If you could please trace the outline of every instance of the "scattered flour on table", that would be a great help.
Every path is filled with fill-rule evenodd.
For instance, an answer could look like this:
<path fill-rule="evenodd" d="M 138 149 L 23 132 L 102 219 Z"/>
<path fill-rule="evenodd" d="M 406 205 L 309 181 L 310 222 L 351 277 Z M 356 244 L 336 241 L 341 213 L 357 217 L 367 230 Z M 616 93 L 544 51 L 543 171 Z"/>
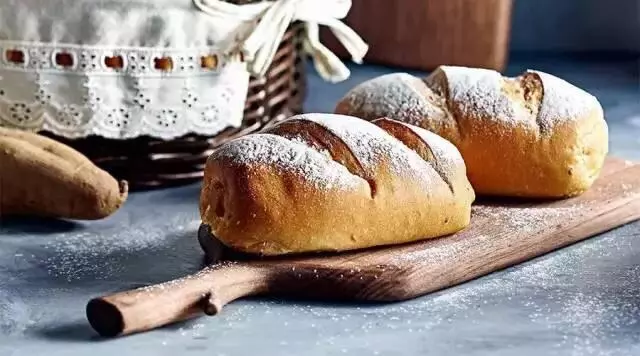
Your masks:
<path fill-rule="evenodd" d="M 42 262 L 46 267 L 48 274 L 53 277 L 65 279 L 69 281 L 110 279 L 115 274 L 123 272 L 126 260 L 137 258 L 138 254 L 149 254 L 166 244 L 170 236 L 175 236 L 196 230 L 200 223 L 199 219 L 195 221 L 192 217 L 180 216 L 174 216 L 163 224 L 156 224 L 152 227 L 147 224 L 133 224 L 126 228 L 119 226 L 108 227 L 99 234 L 89 231 L 82 231 L 67 233 L 62 236 L 53 236 L 42 248 L 49 250 L 48 257 Z"/>
<path fill-rule="evenodd" d="M 613 283 L 602 276 L 609 273 L 598 268 L 584 265 L 585 260 L 596 258 L 610 259 L 619 257 L 615 251 L 629 251 L 631 247 L 616 242 L 616 236 L 608 236 L 599 240 L 581 244 L 529 262 L 472 282 L 453 287 L 426 297 L 406 308 L 412 311 L 406 318 L 423 314 L 418 318 L 424 326 L 425 313 L 429 314 L 428 320 L 433 323 L 427 329 L 456 320 L 457 324 L 465 320 L 472 324 L 484 319 L 487 312 L 510 310 L 527 313 L 532 325 L 525 328 L 534 330 L 536 325 L 549 330 L 549 337 L 557 338 L 555 348 L 570 351 L 572 355 L 600 354 L 603 350 L 614 350 L 615 346 L 602 344 L 607 340 L 616 339 L 620 336 L 611 336 L 640 324 L 640 307 L 637 303 L 640 293 L 634 286 L 640 275 L 640 267 L 636 266 L 626 272 L 622 281 L 623 289 L 619 290 L 621 281 Z M 566 283 L 576 283 L 575 288 L 568 288 Z M 606 244 L 615 245 L 614 249 L 602 247 Z M 573 276 L 571 271 L 581 271 L 579 276 Z M 504 308 L 502 304 L 514 306 Z"/>
<path fill-rule="evenodd" d="M 550 330 L 552 335 L 558 339 L 555 347 L 571 351 L 573 355 L 599 354 L 604 349 L 616 349 L 610 345 L 602 345 L 605 340 L 617 339 L 618 330 L 627 330 L 640 323 L 640 307 L 637 303 L 640 293 L 634 286 L 640 275 L 640 266 L 634 266 L 622 273 L 623 277 L 614 282 L 606 277 L 610 272 L 597 266 L 585 265 L 585 260 L 621 258 L 632 249 L 629 242 L 619 242 L 617 236 L 611 235 L 593 240 L 523 264 L 476 281 L 451 288 L 435 294 L 433 298 L 427 297 L 423 309 L 432 311 L 437 316 L 444 311 L 458 320 L 469 318 L 471 323 L 479 316 L 485 315 L 483 310 L 501 309 L 501 304 L 517 303 L 512 309 L 527 312 L 530 321 Z M 566 283 L 576 283 L 575 288 L 568 288 Z M 578 276 L 572 275 L 573 271 L 580 271 Z"/>
<path fill-rule="evenodd" d="M 640 115 L 634 115 L 630 117 L 625 120 L 633 126 L 640 127 Z"/>
<path fill-rule="evenodd" d="M 4 288 L 0 281 L 0 335 L 8 336 L 22 334 L 29 326 L 33 324 L 34 311 L 32 310 L 31 306 L 26 303 L 21 296 L 16 294 L 8 288 Z"/>
<path fill-rule="evenodd" d="M 572 355 L 600 355 L 606 349 L 614 355 L 624 349 L 624 345 L 606 345 L 602 343 L 618 339 L 622 333 L 640 323 L 640 307 L 637 303 L 640 293 L 634 285 L 640 277 L 640 267 L 636 266 L 617 273 L 623 277 L 614 281 L 610 280 L 610 271 L 604 270 L 597 266 L 593 267 L 584 264 L 586 257 L 602 259 L 617 259 L 624 255 L 623 250 L 630 251 L 631 247 L 615 241 L 618 237 L 611 235 L 598 241 L 582 244 L 533 265 L 540 276 L 544 276 L 537 298 L 528 305 L 532 310 L 530 317 L 532 322 L 541 324 L 553 331 L 564 336 L 557 346 L 571 348 Z M 581 271 L 574 288 L 567 288 L 565 284 L 567 279 L 572 277 L 566 271 Z M 603 247 L 604 244 L 616 246 L 615 248 Z"/>

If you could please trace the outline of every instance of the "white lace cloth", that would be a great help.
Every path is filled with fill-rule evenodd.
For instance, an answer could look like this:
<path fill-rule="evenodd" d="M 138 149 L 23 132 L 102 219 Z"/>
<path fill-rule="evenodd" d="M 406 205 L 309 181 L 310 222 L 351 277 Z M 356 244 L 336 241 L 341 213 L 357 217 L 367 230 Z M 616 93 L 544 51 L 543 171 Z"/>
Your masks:
<path fill-rule="evenodd" d="M 238 127 L 241 123 L 250 74 L 262 75 L 266 71 L 289 23 L 295 20 L 306 21 L 307 33 L 305 47 L 313 57 L 320 74 L 327 80 L 338 81 L 348 77 L 349 71 L 332 53 L 318 42 L 318 25 L 328 25 L 358 62 L 368 49 L 360 38 L 338 20 L 345 16 L 351 5 L 350 0 L 285 0 L 247 5 L 236 5 L 214 0 L 0 0 L 0 125 L 36 131 L 46 130 L 65 137 L 74 138 L 96 135 L 111 138 L 129 138 L 144 135 L 168 139 L 190 133 L 213 135 L 227 127 Z M 160 68 L 156 63 L 170 59 L 170 70 Z M 203 65 L 203 59 L 213 59 L 213 64 Z M 238 52 L 243 54 L 246 62 L 240 62 Z"/>

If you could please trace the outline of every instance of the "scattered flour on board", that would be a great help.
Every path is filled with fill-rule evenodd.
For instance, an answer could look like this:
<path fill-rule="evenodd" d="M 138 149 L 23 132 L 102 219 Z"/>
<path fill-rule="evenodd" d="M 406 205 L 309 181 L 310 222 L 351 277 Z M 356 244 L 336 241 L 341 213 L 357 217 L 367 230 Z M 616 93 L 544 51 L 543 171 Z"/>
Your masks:
<path fill-rule="evenodd" d="M 455 259 L 464 258 L 464 254 L 475 246 L 487 244 L 486 243 L 492 239 L 485 235 L 477 235 L 472 238 L 461 239 L 452 244 L 444 240 L 433 240 L 430 248 L 411 252 L 399 258 L 398 261 L 406 263 L 416 263 L 422 261 L 449 263 Z"/>
<path fill-rule="evenodd" d="M 570 221 L 585 212 L 584 206 L 580 204 L 570 206 L 556 207 L 513 207 L 506 209 L 497 206 L 485 205 L 473 205 L 472 210 L 472 218 L 485 218 L 492 224 L 501 225 L 503 229 L 508 229 L 513 232 L 513 238 L 545 230 L 561 222 Z M 489 235 L 477 235 L 457 240 L 454 244 L 444 240 L 433 240 L 430 248 L 406 254 L 401 261 L 408 262 L 421 261 L 448 262 L 456 258 L 464 258 L 465 251 L 470 251 L 475 246 L 491 244 L 493 240 Z"/>
<path fill-rule="evenodd" d="M 265 343 L 290 351 L 299 346 L 296 341 L 286 335 L 303 330 L 313 332 L 317 337 L 316 345 L 340 351 L 347 339 L 358 340 L 359 348 L 375 339 L 370 337 L 388 331 L 402 331 L 408 338 L 412 334 L 438 333 L 442 329 L 461 327 L 477 328 L 484 323 L 495 329 L 495 320 L 516 320 L 522 323 L 522 328 L 514 333 L 533 330 L 559 353 L 578 355 L 601 354 L 618 346 L 606 344 L 613 334 L 626 333 L 639 323 L 640 309 L 636 302 L 640 296 L 640 292 L 632 286 L 640 277 L 640 268 L 632 268 L 623 275 L 623 281 L 612 282 L 598 273 L 607 273 L 601 267 L 584 264 L 594 258 L 618 258 L 631 249 L 614 236 L 606 236 L 506 270 L 478 280 L 410 301 L 379 306 L 361 306 L 337 307 L 330 305 L 272 300 L 232 303 L 219 317 L 201 320 L 202 324 L 177 330 L 177 335 L 188 338 L 213 337 L 224 340 L 225 333 L 236 333 L 256 324 L 277 326 L 278 331 Z M 577 206 L 556 210 L 550 207 L 544 208 L 547 216 L 569 216 L 582 207 Z M 446 258 L 458 250 L 442 250 L 434 255 Z M 505 217 L 500 212 L 484 209 L 488 216 Z M 619 250 L 604 248 L 602 244 L 615 244 Z M 522 208 L 518 215 L 525 216 L 528 209 Z M 539 212 L 533 220 L 539 220 L 543 214 Z M 611 292 L 615 285 L 623 289 Z"/>
<path fill-rule="evenodd" d="M 224 261 L 215 264 L 215 265 L 203 268 L 197 272 L 193 274 L 182 277 L 177 279 L 171 280 L 161 283 L 149 285 L 139 288 L 140 291 L 151 294 L 160 292 L 180 286 L 191 281 L 198 280 L 202 280 L 203 278 L 207 278 L 207 274 L 213 270 L 223 269 L 221 273 L 227 274 L 223 271 L 226 268 L 237 263 L 236 261 Z M 144 293 L 137 295 L 138 298 L 144 298 Z M 220 273 L 216 276 L 220 279 Z"/>
<path fill-rule="evenodd" d="M 276 167 L 284 171 L 299 175 L 315 186 L 321 189 L 349 189 L 362 183 L 361 179 L 353 175 L 342 165 L 334 161 L 326 155 L 298 141 L 271 134 L 253 134 L 236 139 L 225 144 L 214 152 L 211 159 L 219 158 L 239 164 L 264 164 Z"/>
<path fill-rule="evenodd" d="M 570 221 L 586 212 L 586 206 L 582 204 L 574 204 L 574 205 L 558 207 L 520 207 L 516 206 L 505 209 L 499 206 L 485 205 L 475 205 L 472 209 L 472 214 L 489 218 L 494 224 L 504 224 L 514 229 L 514 232 L 529 233 L 546 229 L 560 222 Z"/>

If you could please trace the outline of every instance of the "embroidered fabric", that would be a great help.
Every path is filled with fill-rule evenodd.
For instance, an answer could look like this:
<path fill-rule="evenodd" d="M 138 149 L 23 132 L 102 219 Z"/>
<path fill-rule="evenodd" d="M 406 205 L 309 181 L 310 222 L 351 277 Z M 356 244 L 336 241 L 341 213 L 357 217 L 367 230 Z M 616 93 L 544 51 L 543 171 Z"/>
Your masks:
<path fill-rule="evenodd" d="M 181 51 L 58 46 L 46 44 L 0 42 L 3 55 L 0 71 L 0 125 L 35 131 L 45 130 L 70 139 L 92 135 L 122 139 L 146 135 L 165 139 L 169 139 L 191 133 L 214 135 L 229 126 L 238 127 L 241 123 L 249 79 L 245 64 L 230 58 L 218 64 L 218 69 L 202 69 L 201 58 L 210 58 L 211 53 L 209 49 Z M 172 58 L 173 71 L 164 73 L 154 67 L 157 58 Z M 61 52 L 72 57 L 74 65 L 65 68 L 55 61 Z M 123 66 L 117 70 L 105 66 L 106 58 L 120 58 Z M 12 62 L 5 54 L 12 51 L 23 53 L 22 63 Z"/>
<path fill-rule="evenodd" d="M 218 0 L 197 1 L 185 0 L 0 0 L 0 125 L 35 131 L 45 130 L 64 137 L 77 138 L 92 135 L 122 139 L 145 135 L 169 140 L 189 133 L 213 135 L 230 126 L 237 127 L 241 124 L 250 73 L 261 74 L 271 60 L 270 56 L 258 54 L 259 65 L 250 57 L 246 63 L 240 60 L 241 55 L 272 51 L 288 22 L 295 20 L 313 21 L 311 6 L 334 4 L 342 9 L 350 7 L 350 0 L 278 0 L 262 4 L 240 5 L 225 4 L 240 16 L 229 16 L 218 12 Z M 331 20 L 331 12 L 324 11 L 317 22 L 335 27 L 342 37 L 350 38 L 356 61 L 364 55 L 366 45 L 337 20 Z M 340 80 L 349 75 L 345 68 L 335 57 L 322 75 L 331 80 Z M 330 57 L 315 38 L 317 24 L 312 24 L 313 32 L 305 47 L 310 47 L 325 57 Z M 279 19 L 277 28 L 267 30 L 258 27 L 263 15 Z M 244 42 L 248 38 L 253 44 L 250 52 Z M 338 11 L 335 16 L 344 16 L 347 11 Z M 261 45 L 254 45 L 258 36 Z M 273 33 L 270 38 L 263 33 Z"/>

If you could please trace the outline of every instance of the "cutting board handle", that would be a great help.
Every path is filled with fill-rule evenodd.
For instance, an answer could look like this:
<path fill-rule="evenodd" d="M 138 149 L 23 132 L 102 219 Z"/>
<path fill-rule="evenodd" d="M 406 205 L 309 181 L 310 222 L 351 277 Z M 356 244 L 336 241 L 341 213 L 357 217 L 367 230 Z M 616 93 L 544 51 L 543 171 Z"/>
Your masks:
<path fill-rule="evenodd" d="M 145 331 L 190 318 L 202 313 L 213 315 L 218 313 L 224 305 L 238 298 L 264 293 L 268 290 L 271 269 L 266 264 L 240 263 L 224 263 L 206 268 L 195 274 L 172 281 L 92 299 L 86 307 L 87 317 L 91 325 L 100 335 L 111 337 Z"/>

